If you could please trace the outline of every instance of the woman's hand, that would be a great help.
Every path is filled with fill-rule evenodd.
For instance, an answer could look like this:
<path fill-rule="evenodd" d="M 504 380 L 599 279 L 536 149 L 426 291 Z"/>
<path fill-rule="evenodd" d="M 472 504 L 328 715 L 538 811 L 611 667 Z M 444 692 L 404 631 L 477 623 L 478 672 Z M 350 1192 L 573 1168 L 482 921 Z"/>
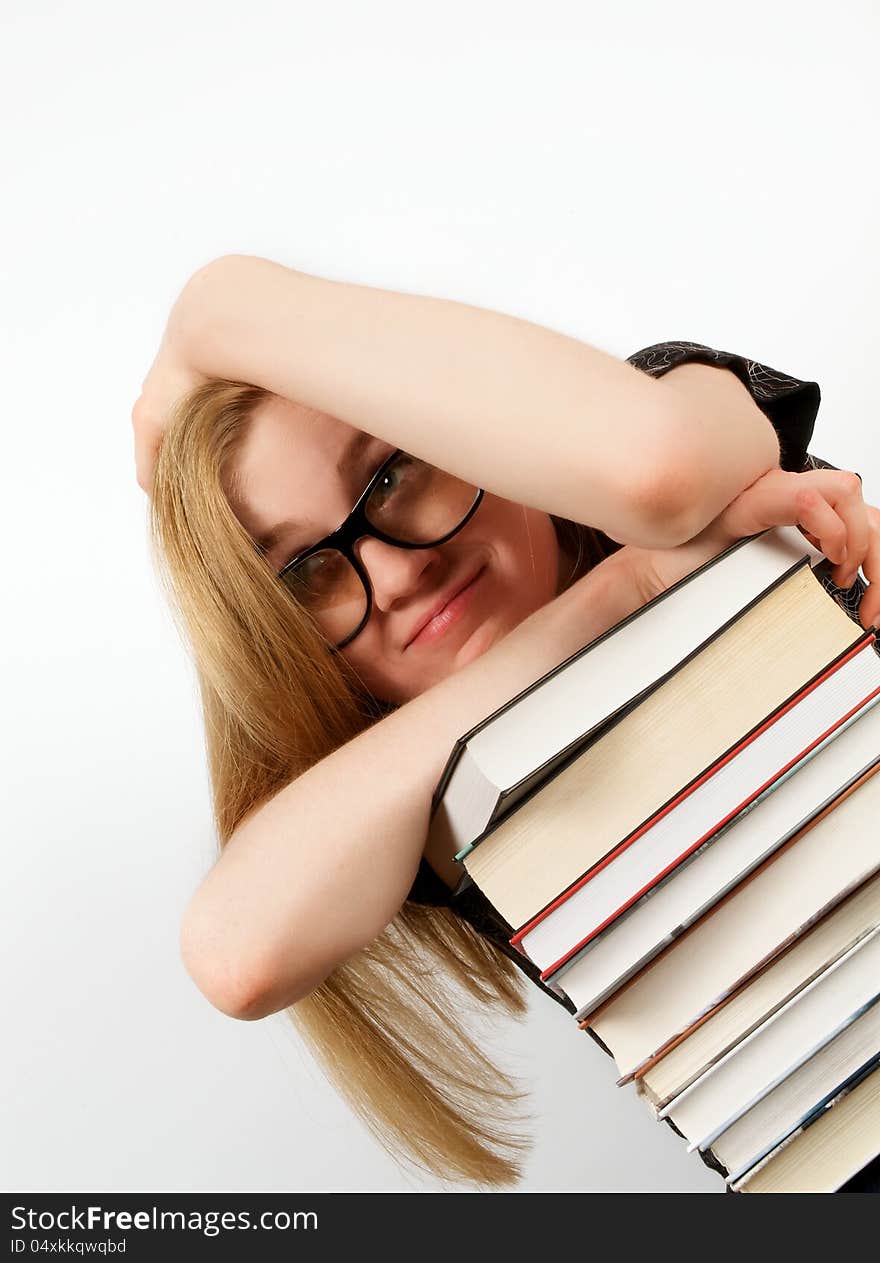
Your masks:
<path fill-rule="evenodd" d="M 877 567 L 880 563 L 877 509 L 863 503 L 861 480 L 857 474 L 841 470 L 821 469 L 797 473 L 773 469 L 739 494 L 715 520 L 718 530 L 726 534 L 730 543 L 776 525 L 795 524 L 815 547 L 834 563 L 832 576 L 837 586 L 850 588 L 860 567 L 867 567 L 865 572 L 871 581 L 880 577 Z"/>
<path fill-rule="evenodd" d="M 142 385 L 140 395 L 132 409 L 137 484 L 149 495 L 151 489 L 161 440 L 175 406 L 188 392 L 208 379 L 205 374 L 197 370 L 192 362 L 185 331 L 193 324 L 195 304 L 200 300 L 203 278 L 214 265 L 209 264 L 194 274 L 184 287 L 171 309 L 158 351 Z"/>
<path fill-rule="evenodd" d="M 191 389 L 207 379 L 188 365 L 181 351 L 166 328 L 158 352 L 142 385 L 141 394 L 132 408 L 136 474 L 137 482 L 146 493 L 150 494 L 162 437 L 174 407 Z"/>
<path fill-rule="evenodd" d="M 740 539 L 779 525 L 796 525 L 815 548 L 834 563 L 831 578 L 839 587 L 850 587 L 860 566 L 869 584 L 858 611 L 862 627 L 877 626 L 880 621 L 880 509 L 863 503 L 860 476 L 848 471 L 819 469 L 796 473 L 773 468 L 739 494 L 715 520 L 691 540 L 671 549 L 655 550 L 626 547 L 627 563 L 647 602 Z"/>

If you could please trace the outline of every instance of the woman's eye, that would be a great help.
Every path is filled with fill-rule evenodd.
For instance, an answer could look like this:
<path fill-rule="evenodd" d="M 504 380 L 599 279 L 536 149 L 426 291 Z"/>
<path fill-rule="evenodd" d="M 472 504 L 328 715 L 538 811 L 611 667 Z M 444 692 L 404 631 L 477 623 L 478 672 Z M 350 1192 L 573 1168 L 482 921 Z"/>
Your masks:
<path fill-rule="evenodd" d="M 318 574 L 325 565 L 327 559 L 325 554 L 320 553 L 306 559 L 296 568 L 299 576 L 304 579 L 309 579 Z"/>
<path fill-rule="evenodd" d="M 381 480 L 377 485 L 376 490 L 380 495 L 384 493 L 387 494 L 395 490 L 398 485 L 399 473 L 395 468 L 387 471 Z"/>
<path fill-rule="evenodd" d="M 398 490 L 414 463 L 410 457 L 401 456 L 386 472 L 374 490 L 374 494 L 380 498 L 392 494 Z"/>
<path fill-rule="evenodd" d="M 277 567 L 276 573 L 279 575 L 288 567 L 301 550 L 295 550 L 281 560 Z M 297 576 L 306 576 L 308 572 L 306 568 L 309 567 L 310 562 L 319 558 L 308 558 L 295 568 Z"/>

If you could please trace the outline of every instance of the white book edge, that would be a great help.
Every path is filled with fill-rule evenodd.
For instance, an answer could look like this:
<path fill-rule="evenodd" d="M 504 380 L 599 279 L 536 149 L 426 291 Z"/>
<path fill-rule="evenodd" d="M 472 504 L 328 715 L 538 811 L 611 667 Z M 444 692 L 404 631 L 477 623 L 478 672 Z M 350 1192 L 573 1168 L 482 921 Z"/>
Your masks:
<path fill-rule="evenodd" d="M 710 1066 L 690 1085 L 674 1097 L 658 1113 L 658 1119 L 664 1119 L 684 1101 L 693 1095 L 715 1074 L 741 1053 L 744 1048 L 763 1036 L 770 1027 L 780 1022 L 792 1009 L 820 987 L 827 984 L 829 979 L 863 949 L 880 937 L 879 924 L 838 958 L 806 986 L 796 993 L 726 1054 Z"/>
<path fill-rule="evenodd" d="M 465 743 L 450 773 L 437 807 L 459 853 L 487 828 L 492 819 L 479 816 L 480 829 L 469 837 L 469 805 L 506 794 L 660 680 L 804 558 L 811 567 L 825 559 L 794 526 L 779 526 L 740 541 L 705 565 L 705 574 L 688 576 L 590 643 L 524 691 L 523 695 Z M 693 602 L 693 584 L 708 582 L 716 589 L 711 600 Z M 663 608 L 664 636 L 657 637 L 655 613 Z M 476 791 L 471 783 L 477 777 L 488 785 L 485 795 Z M 519 761 L 511 765 L 511 749 Z"/>

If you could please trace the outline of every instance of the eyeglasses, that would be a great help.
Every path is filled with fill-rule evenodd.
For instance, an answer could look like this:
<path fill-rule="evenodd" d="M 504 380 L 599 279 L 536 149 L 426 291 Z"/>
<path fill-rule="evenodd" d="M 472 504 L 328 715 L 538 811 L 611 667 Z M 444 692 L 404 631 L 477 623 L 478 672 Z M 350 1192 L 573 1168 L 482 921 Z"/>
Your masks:
<path fill-rule="evenodd" d="M 484 494 L 483 490 L 398 449 L 377 470 L 345 521 L 329 535 L 285 564 L 278 576 L 299 603 L 313 617 L 327 637 L 334 652 L 348 645 L 364 628 L 372 612 L 373 596 L 368 574 L 354 552 L 354 544 L 366 535 L 400 548 L 417 549 L 439 546 L 460 531 L 474 514 Z"/>

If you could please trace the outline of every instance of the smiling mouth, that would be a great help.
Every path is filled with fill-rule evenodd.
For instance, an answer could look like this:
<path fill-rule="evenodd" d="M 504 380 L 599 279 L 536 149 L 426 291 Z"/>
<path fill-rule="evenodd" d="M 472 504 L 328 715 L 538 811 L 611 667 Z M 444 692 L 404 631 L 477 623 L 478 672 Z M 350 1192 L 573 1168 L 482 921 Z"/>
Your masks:
<path fill-rule="evenodd" d="M 459 621 L 469 606 L 475 588 L 486 569 L 485 563 L 472 578 L 452 597 L 448 600 L 445 606 L 434 614 L 404 648 L 409 649 L 416 645 L 430 642 L 441 636 Z"/>

